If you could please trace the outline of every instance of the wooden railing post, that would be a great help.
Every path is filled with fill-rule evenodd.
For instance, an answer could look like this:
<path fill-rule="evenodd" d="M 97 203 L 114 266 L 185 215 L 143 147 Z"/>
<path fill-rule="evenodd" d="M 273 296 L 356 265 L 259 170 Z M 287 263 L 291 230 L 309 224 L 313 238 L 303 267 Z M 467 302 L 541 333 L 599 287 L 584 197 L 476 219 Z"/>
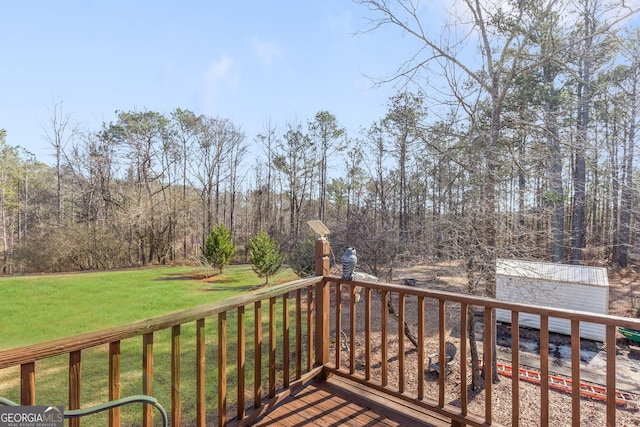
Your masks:
<path fill-rule="evenodd" d="M 327 239 L 323 237 L 321 237 L 316 240 L 315 245 L 315 265 L 314 271 L 316 276 L 325 276 L 329 274 L 330 266 L 330 261 L 329 257 L 330 253 L 330 245 Z"/>
<path fill-rule="evenodd" d="M 21 405 L 27 406 L 31 406 L 35 405 L 35 362 L 29 362 L 21 365 Z"/>
<path fill-rule="evenodd" d="M 196 326 L 196 425 L 199 427 L 204 427 L 206 424 L 206 409 L 205 405 L 206 401 L 205 378 L 205 367 L 206 363 L 205 348 L 205 318 L 197 319 Z"/>
<path fill-rule="evenodd" d="M 121 399 L 121 341 L 117 341 L 114 341 L 109 344 L 109 400 Z M 119 407 L 109 409 L 109 427 L 121 426 L 121 412 Z"/>
<path fill-rule="evenodd" d="M 316 327 L 315 350 L 315 361 L 316 365 L 327 365 L 329 358 L 329 317 L 330 313 L 329 290 L 329 285 L 324 281 L 320 281 L 316 286 Z M 330 262 L 329 263 L 330 246 L 328 241 L 325 237 L 321 237 L 316 240 L 315 247 L 315 274 L 318 276 L 325 276 L 329 274 Z"/>
<path fill-rule="evenodd" d="M 175 427 L 182 425 L 181 410 L 181 347 L 180 343 L 181 333 L 181 325 L 175 325 L 172 327 L 171 342 L 171 418 L 172 426 Z"/>
<path fill-rule="evenodd" d="M 142 377 L 143 394 L 153 396 L 154 358 L 153 350 L 154 342 L 154 337 L 153 332 L 143 334 L 143 348 L 142 352 L 143 364 L 143 379 Z M 149 405 L 143 405 L 143 427 L 153 427 L 153 417 L 154 419 L 153 408 Z"/>
<path fill-rule="evenodd" d="M 69 409 L 80 409 L 80 397 L 81 375 L 81 350 L 70 352 L 69 357 Z M 69 427 L 80 427 L 80 419 L 69 419 Z"/>

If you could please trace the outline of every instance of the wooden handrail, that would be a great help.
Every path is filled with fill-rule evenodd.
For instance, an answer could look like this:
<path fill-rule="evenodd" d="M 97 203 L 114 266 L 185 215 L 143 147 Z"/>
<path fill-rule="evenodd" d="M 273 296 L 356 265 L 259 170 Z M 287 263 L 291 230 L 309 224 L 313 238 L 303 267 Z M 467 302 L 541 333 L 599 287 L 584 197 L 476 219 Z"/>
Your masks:
<path fill-rule="evenodd" d="M 483 306 L 521 312 L 593 323 L 598 323 L 609 326 L 619 326 L 632 329 L 640 329 L 640 320 L 625 317 L 591 313 L 587 312 L 553 308 L 501 301 L 479 296 L 473 296 L 443 291 L 438 291 L 379 282 L 346 281 L 336 276 L 318 277 L 314 276 L 261 290 L 256 292 L 201 306 L 192 309 L 144 320 L 121 326 L 61 339 L 0 351 L 0 369 L 20 365 L 55 356 L 123 340 L 209 317 L 263 300 L 279 296 L 286 292 L 322 283 L 352 283 L 357 286 L 365 286 L 369 289 L 384 290 L 397 293 L 401 291 L 406 295 L 419 296 L 476 306 Z"/>
<path fill-rule="evenodd" d="M 590 323 L 597 323 L 610 326 L 617 326 L 639 330 L 640 326 L 640 319 L 639 319 L 574 310 L 552 308 L 543 306 L 503 301 L 486 297 L 469 295 L 465 294 L 411 287 L 381 282 L 353 281 L 348 281 L 336 276 L 325 276 L 322 280 L 327 283 L 350 284 L 361 287 L 407 295 L 424 297 L 449 302 L 507 310 L 540 315 Z"/>

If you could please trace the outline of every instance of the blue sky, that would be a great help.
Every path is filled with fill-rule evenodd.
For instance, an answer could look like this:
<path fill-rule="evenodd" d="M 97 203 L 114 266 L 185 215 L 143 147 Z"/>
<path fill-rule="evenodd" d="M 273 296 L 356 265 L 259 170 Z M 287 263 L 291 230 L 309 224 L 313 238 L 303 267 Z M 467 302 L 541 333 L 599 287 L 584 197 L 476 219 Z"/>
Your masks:
<path fill-rule="evenodd" d="M 289 122 L 297 120 L 304 124 L 320 110 L 331 111 L 352 137 L 385 114 L 387 99 L 396 91 L 391 85 L 376 89 L 365 75 L 381 77 L 391 74 L 412 50 L 410 41 L 391 29 L 360 35 L 353 34 L 366 28 L 366 10 L 348 0 L 198 1 L 93 1 L 89 0 L 67 1 L 4 1 L 0 7 L 0 49 L 3 64 L 0 68 L 0 128 L 7 130 L 7 144 L 24 146 L 47 164 L 53 161 L 51 149 L 44 136 L 55 105 L 61 102 L 62 111 L 75 123 L 88 130 L 98 130 L 102 122 L 114 120 L 116 110 L 152 110 L 167 114 L 178 107 L 214 117 L 227 117 L 242 128 L 251 143 L 269 119 L 281 129 Z"/>
<path fill-rule="evenodd" d="M 152 110 L 167 114 L 176 108 L 189 109 L 198 114 L 228 118 L 243 129 L 250 144 L 268 121 L 283 129 L 288 122 L 298 121 L 304 124 L 320 110 L 330 110 L 351 137 L 357 137 L 360 127 L 367 127 L 385 115 L 387 101 L 398 89 L 391 84 L 376 88 L 366 76 L 388 77 L 417 50 L 416 41 L 393 27 L 383 27 L 373 32 L 354 35 L 367 28 L 369 11 L 349 0 L 247 0 L 243 1 L 201 0 L 17 0 L 0 2 L 0 129 L 7 130 L 7 144 L 22 146 L 34 153 L 40 161 L 52 164 L 52 150 L 45 138 L 54 106 L 60 102 L 63 113 L 84 130 L 98 131 L 102 122 L 115 120 L 115 110 Z M 442 32 L 443 15 L 437 9 L 450 3 L 431 0 L 422 5 L 426 30 L 436 37 Z M 639 0 L 629 0 L 637 7 Z"/>

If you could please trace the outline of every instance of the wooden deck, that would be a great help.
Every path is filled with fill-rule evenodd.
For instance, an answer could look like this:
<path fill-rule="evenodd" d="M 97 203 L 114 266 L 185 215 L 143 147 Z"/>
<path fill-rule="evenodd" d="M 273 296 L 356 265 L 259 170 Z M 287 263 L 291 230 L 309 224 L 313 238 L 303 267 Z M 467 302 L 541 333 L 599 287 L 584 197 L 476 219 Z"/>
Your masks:
<path fill-rule="evenodd" d="M 395 426 L 498 425 L 493 414 L 510 406 L 511 425 L 519 426 L 520 405 L 529 404 L 520 394 L 519 375 L 512 378 L 512 391 L 497 408 L 492 390 L 492 351 L 485 352 L 484 413 L 468 412 L 468 341 L 455 339 L 460 355 L 454 367 L 460 372 L 460 383 L 448 387 L 451 402 L 459 402 L 459 406 L 445 403 L 447 382 L 438 380 L 438 399 L 425 397 L 425 382 L 421 375 L 428 361 L 426 351 L 437 350 L 443 359 L 450 330 L 467 331 L 469 307 L 483 307 L 483 348 L 492 348 L 495 329 L 492 319 L 495 308 L 512 312 L 511 348 L 520 348 L 519 315 L 524 312 L 540 317 L 540 349 L 549 347 L 549 318 L 560 318 L 571 322 L 571 374 L 572 382 L 571 405 L 564 412 L 576 426 L 595 414 L 581 410 L 580 325 L 585 322 L 605 326 L 606 368 L 606 410 L 598 414 L 604 421 L 597 424 L 616 427 L 618 410 L 616 406 L 616 336 L 618 327 L 640 330 L 640 319 L 635 319 L 520 304 L 473 296 L 380 282 L 350 281 L 328 275 L 330 248 L 325 238 L 316 240 L 317 275 L 190 309 L 86 334 L 0 351 L 0 369 L 11 368 L 4 381 L 13 384 L 5 391 L 12 396 L 20 395 L 20 405 L 36 405 L 36 383 L 47 383 L 54 370 L 35 368 L 43 363 L 53 363 L 56 374 L 65 370 L 65 355 L 68 359 L 68 407 L 72 410 L 82 408 L 99 396 L 122 397 L 122 376 L 142 379 L 142 395 L 154 396 L 154 378 L 160 377 L 162 395 L 173 426 L 247 425 L 330 426 Z M 108 358 L 102 372 L 108 372 L 108 382 L 87 394 L 82 375 L 82 364 L 105 364 L 105 359 L 96 357 L 104 352 L 104 345 L 108 345 Z M 142 370 L 131 368 L 121 372 L 121 342 L 139 345 L 140 339 L 143 345 L 136 353 L 142 360 Z M 389 344 L 404 333 L 405 322 L 417 325 L 418 352 L 407 359 L 403 339 L 394 347 Z M 549 383 L 541 381 L 539 419 L 534 424 L 545 426 L 559 424 L 550 414 Z M 141 422 L 123 420 L 119 410 L 112 410 L 108 426 L 135 425 L 153 427 L 153 409 L 144 405 Z M 543 351 L 539 358 L 540 375 L 544 378 L 550 371 L 549 352 Z M 346 348 L 333 345 L 331 330 L 342 330 L 347 336 Z M 212 354 L 217 360 L 217 381 L 206 381 L 212 369 L 205 363 Z M 195 367 L 184 369 L 181 355 L 195 356 Z M 186 407 L 183 395 L 195 395 L 195 411 Z M 419 374 L 414 384 L 408 385 L 404 374 L 410 370 Z M 389 319 L 389 301 L 398 305 L 397 319 Z M 424 329 L 428 318 L 439 325 L 437 332 Z M 520 367 L 520 352 L 513 352 L 511 365 Z M 328 382 L 313 381 L 319 374 L 332 376 Z M 41 388 L 38 399 L 46 399 L 46 387 Z M 154 353 L 164 362 L 154 365 Z M 170 397 L 164 386 L 170 377 Z M 236 403 L 227 399 L 239 396 Z M 138 415 L 126 413 L 131 420 Z"/>
<path fill-rule="evenodd" d="M 375 390 L 343 378 L 333 377 L 325 382 L 313 381 L 293 395 L 286 399 L 278 406 L 253 425 L 262 427 L 271 426 L 285 426 L 289 427 L 302 426 L 351 426 L 355 427 L 368 426 L 423 426 L 442 427 L 451 425 L 451 420 L 399 400 L 394 400 L 390 395 L 383 395 Z"/>

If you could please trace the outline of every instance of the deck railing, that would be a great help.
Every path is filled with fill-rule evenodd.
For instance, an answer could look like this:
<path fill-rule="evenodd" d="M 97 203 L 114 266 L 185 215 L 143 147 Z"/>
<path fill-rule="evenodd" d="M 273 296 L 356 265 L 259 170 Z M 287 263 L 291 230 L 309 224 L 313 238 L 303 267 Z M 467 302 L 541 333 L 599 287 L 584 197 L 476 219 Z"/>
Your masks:
<path fill-rule="evenodd" d="M 0 352 L 0 370 L 19 366 L 19 399 L 8 395 L 22 405 L 35 405 L 37 396 L 36 381 L 37 364 L 62 355 L 68 355 L 68 390 L 60 392 L 68 394 L 67 409 L 81 409 L 82 368 L 87 362 L 83 356 L 91 349 L 108 346 L 108 400 L 121 398 L 121 377 L 133 375 L 121 371 L 121 346 L 124 341 L 142 337 L 141 359 L 142 381 L 140 393 L 156 397 L 166 407 L 170 407 L 170 425 L 226 425 L 230 419 L 228 412 L 233 411 L 233 418 L 248 421 L 254 419 L 294 390 L 322 372 L 322 364 L 316 364 L 314 350 L 316 311 L 320 306 L 313 300 L 314 286 L 322 283 L 320 276 L 292 282 L 189 310 L 106 330 Z M 195 397 L 195 412 L 186 419 L 182 409 L 184 391 L 181 384 L 185 375 L 181 355 L 185 353 L 195 353 L 195 366 L 186 370 L 195 374 L 195 390 L 190 391 Z M 154 349 L 160 345 L 170 348 L 170 372 L 157 372 L 154 368 Z M 154 392 L 154 378 L 170 379 L 170 406 Z M 135 421 L 137 425 L 154 426 L 153 407 L 144 405 L 141 420 Z M 186 349 L 181 341 L 181 330 L 190 326 L 195 328 L 195 339 L 190 340 Z M 109 414 L 109 426 L 121 425 L 120 408 L 113 408 Z M 211 322 L 214 326 L 215 342 L 207 342 L 205 330 Z M 160 343 L 155 337 L 162 331 L 170 331 L 170 343 Z M 235 337 L 228 333 L 228 317 L 234 319 Z M 213 394 L 206 380 L 211 380 L 210 371 L 215 372 L 214 385 Z M 248 311 L 255 320 L 248 330 L 246 320 Z M 86 420 L 74 419 L 68 423 L 72 426 L 78 426 Z M 247 337 L 252 341 L 251 355 L 247 349 Z M 41 402 L 47 405 L 61 405 L 65 402 Z M 321 335 L 328 336 L 321 323 L 319 328 Z M 213 367 L 207 366 L 206 360 L 216 360 Z M 227 401 L 230 394 L 236 396 L 233 402 Z M 236 375 L 231 378 L 227 373 L 236 370 Z M 9 382 L 8 376 L 2 375 L 4 382 Z M 252 406 L 251 414 L 246 413 L 248 406 Z M 228 390 L 231 382 L 235 391 Z M 217 402 L 210 402 L 212 394 Z M 230 367 L 230 359 L 236 363 Z"/>
<path fill-rule="evenodd" d="M 108 400 L 122 398 L 121 380 L 133 374 L 121 371 L 121 343 L 137 338 L 143 342 L 137 354 L 141 359 L 141 394 L 155 396 L 168 409 L 171 426 L 249 424 L 312 379 L 340 375 L 392 396 L 451 418 L 453 424 L 495 425 L 492 374 L 494 354 L 489 350 L 482 353 L 485 369 L 482 412 L 473 411 L 469 387 L 469 346 L 465 333 L 469 316 L 479 312 L 484 328 L 481 338 L 483 349 L 493 349 L 495 336 L 495 309 L 512 310 L 511 349 L 520 348 L 519 315 L 527 312 L 540 316 L 540 349 L 549 348 L 549 317 L 569 319 L 571 326 L 571 401 L 572 425 L 579 426 L 581 421 L 580 369 L 580 323 L 587 322 L 606 325 L 606 424 L 616 425 L 616 326 L 640 330 L 640 320 L 508 303 L 486 298 L 378 282 L 348 281 L 328 275 L 328 242 L 316 246 L 316 276 L 272 287 L 221 302 L 94 333 L 0 352 L 0 369 L 19 367 L 19 402 L 23 405 L 36 405 L 37 364 L 62 355 L 68 357 L 68 375 L 66 395 L 68 409 L 78 409 L 93 401 L 93 397 L 81 399 L 82 369 L 90 349 L 108 347 Z M 445 342 L 453 339 L 459 350 L 454 368 L 458 383 L 449 379 L 444 368 L 437 375 L 428 373 L 427 354 L 434 351 L 444 360 Z M 518 426 L 521 400 L 519 375 L 511 378 L 511 425 Z M 538 425 L 549 425 L 549 383 L 541 380 Z M 154 366 L 154 349 L 168 348 L 169 367 L 159 371 Z M 154 426 L 153 408 L 145 406 L 135 425 Z M 539 365 L 541 379 L 549 376 L 549 354 L 540 350 Z M 414 324 L 417 348 L 405 343 L 404 332 Z M 110 410 L 109 426 L 120 426 L 120 409 Z M 512 351 L 511 363 L 514 368 L 520 366 L 519 351 Z M 90 425 L 91 420 L 69 420 L 69 426 Z M 184 354 L 194 355 L 192 366 L 185 368 Z M 181 340 L 182 330 L 193 329 L 193 337 Z M 187 377 L 195 377 L 192 390 L 187 390 Z M 0 394 L 8 398 L 9 389 L 2 387 Z M 160 386 L 154 389 L 155 379 L 162 379 Z M 160 336 L 168 335 L 168 342 L 161 342 Z"/>
<path fill-rule="evenodd" d="M 520 349 L 519 317 L 523 313 L 534 314 L 540 317 L 539 349 L 550 349 L 549 318 L 567 319 L 571 326 L 570 379 L 565 383 L 570 386 L 571 404 L 571 425 L 580 426 L 587 420 L 581 416 L 581 350 L 580 326 L 584 321 L 605 326 L 606 367 L 603 374 L 606 389 L 603 406 L 607 426 L 616 426 L 616 411 L 621 399 L 616 393 L 616 326 L 640 330 L 640 319 L 627 318 L 498 301 L 493 299 L 386 283 L 359 281 L 345 281 L 338 277 L 324 277 L 323 281 L 331 286 L 332 304 L 332 320 L 330 330 L 337 331 L 336 345 L 332 347 L 331 361 L 325 365 L 328 373 L 346 377 L 410 403 L 415 404 L 451 418 L 453 424 L 479 426 L 496 425 L 492 377 L 494 351 L 481 352 L 486 370 L 484 377 L 484 413 L 472 413 L 469 407 L 470 366 L 469 345 L 466 333 L 469 316 L 479 313 L 483 330 L 479 337 L 482 348 L 493 349 L 496 334 L 495 309 L 511 310 L 511 349 Z M 460 347 L 453 370 L 459 372 L 454 383 L 448 379 L 446 369 L 439 369 L 438 374 L 428 373 L 427 351 L 437 353 L 440 360 L 445 360 L 445 343 L 451 339 Z M 550 381 L 539 381 L 539 419 L 529 421 L 541 426 L 550 425 Z M 511 377 L 510 408 L 512 426 L 525 425 L 520 419 L 521 409 L 520 374 Z M 544 379 L 550 376 L 550 362 L 549 351 L 540 350 L 538 361 L 539 377 Z M 510 367 L 516 374 L 520 365 L 520 351 L 511 351 Z M 415 324 L 417 349 L 405 337 L 406 328 Z M 436 324 L 437 330 L 427 331 L 428 326 Z M 427 381 L 426 375 L 431 375 L 431 381 Z"/>

